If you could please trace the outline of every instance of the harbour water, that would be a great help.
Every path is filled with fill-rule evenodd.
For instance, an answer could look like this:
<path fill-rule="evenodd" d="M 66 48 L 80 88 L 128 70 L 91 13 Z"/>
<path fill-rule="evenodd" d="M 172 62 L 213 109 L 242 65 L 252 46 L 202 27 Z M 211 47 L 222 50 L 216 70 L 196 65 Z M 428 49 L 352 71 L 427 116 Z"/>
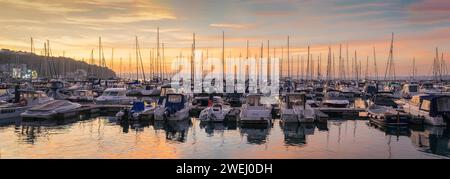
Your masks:
<path fill-rule="evenodd" d="M 273 126 L 241 126 L 235 123 L 216 123 L 204 124 L 193 118 L 184 122 L 173 123 L 155 122 L 150 121 L 137 123 L 118 123 L 114 117 L 100 116 L 80 116 L 80 118 L 62 121 L 53 121 L 27 122 L 17 119 L 0 125 L 0 158 L 184 158 L 229 158 L 233 159 L 250 158 L 381 158 L 446 158 L 450 157 L 448 128 L 423 126 L 417 127 L 384 129 L 374 126 L 367 120 L 360 119 L 354 120 L 335 119 L 322 124 L 284 125 L 278 120 L 274 120 Z"/>

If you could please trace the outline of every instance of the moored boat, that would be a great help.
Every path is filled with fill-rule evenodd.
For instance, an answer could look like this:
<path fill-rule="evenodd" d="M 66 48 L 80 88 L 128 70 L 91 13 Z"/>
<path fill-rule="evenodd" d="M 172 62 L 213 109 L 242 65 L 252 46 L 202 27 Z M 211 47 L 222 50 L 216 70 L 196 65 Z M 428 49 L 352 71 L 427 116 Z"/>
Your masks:
<path fill-rule="evenodd" d="M 425 124 L 436 126 L 446 126 L 450 117 L 450 95 L 426 94 L 414 95 L 411 100 L 407 102 L 403 105 L 403 110 L 414 117 L 423 118 Z"/>
<path fill-rule="evenodd" d="M 175 121 L 179 121 L 184 120 L 189 118 L 189 114 L 190 106 L 185 95 L 176 93 L 168 93 L 163 100 L 161 105 L 157 107 L 154 111 L 154 119 L 159 121 L 164 120 Z"/>
<path fill-rule="evenodd" d="M 8 103 L 4 102 L 3 104 L 0 104 L 0 119 L 7 119 L 20 117 L 20 114 L 33 107 L 44 104 L 53 100 L 53 98 L 47 96 L 44 92 L 40 91 L 26 90 L 20 90 L 16 91 L 17 98 L 14 103 Z"/>
<path fill-rule="evenodd" d="M 249 94 L 246 99 L 246 103 L 242 106 L 239 117 L 240 117 L 240 122 L 245 124 L 246 123 L 267 124 L 271 124 L 272 122 L 272 116 L 271 112 L 272 108 L 271 105 L 261 103 L 261 99 L 262 95 L 260 94 Z"/>
<path fill-rule="evenodd" d="M 199 118 L 201 121 L 208 122 L 223 122 L 228 114 L 232 109 L 230 105 L 226 104 L 222 99 L 221 97 L 215 96 L 210 103 L 210 104 L 206 109 L 202 110 L 199 116 Z"/>
<path fill-rule="evenodd" d="M 64 117 L 72 116 L 77 114 L 76 109 L 80 107 L 81 107 L 81 105 L 77 103 L 73 103 L 67 100 L 54 100 L 49 102 L 42 105 L 36 106 L 29 109 L 20 115 L 22 118 L 29 119 L 51 119 L 57 117 L 58 115 L 62 115 Z"/>
<path fill-rule="evenodd" d="M 305 98 L 306 100 L 305 94 L 299 93 L 287 93 L 281 105 L 280 114 L 281 120 L 286 123 L 312 122 L 315 120 L 314 111 L 309 104 L 307 104 Z"/>
<path fill-rule="evenodd" d="M 107 88 L 102 94 L 102 95 L 95 99 L 94 102 L 98 104 L 116 104 L 127 105 L 131 105 L 136 98 L 132 97 L 126 96 L 126 89 L 124 88 Z"/>

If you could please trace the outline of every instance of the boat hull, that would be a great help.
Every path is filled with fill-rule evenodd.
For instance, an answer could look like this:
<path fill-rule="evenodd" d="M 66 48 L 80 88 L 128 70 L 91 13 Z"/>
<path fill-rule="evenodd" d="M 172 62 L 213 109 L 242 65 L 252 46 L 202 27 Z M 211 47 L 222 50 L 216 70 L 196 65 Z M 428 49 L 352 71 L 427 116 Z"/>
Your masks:
<path fill-rule="evenodd" d="M 167 115 L 163 114 L 165 113 L 164 109 L 159 108 L 154 111 L 154 119 L 157 121 L 162 121 L 166 120 L 171 121 L 181 121 L 189 118 L 189 109 L 185 108 L 171 115 Z"/>
<path fill-rule="evenodd" d="M 0 120 L 4 119 L 8 119 L 20 117 L 21 113 L 22 113 L 32 107 L 30 106 L 28 107 L 22 107 L 10 108 L 6 108 L 0 109 Z"/>

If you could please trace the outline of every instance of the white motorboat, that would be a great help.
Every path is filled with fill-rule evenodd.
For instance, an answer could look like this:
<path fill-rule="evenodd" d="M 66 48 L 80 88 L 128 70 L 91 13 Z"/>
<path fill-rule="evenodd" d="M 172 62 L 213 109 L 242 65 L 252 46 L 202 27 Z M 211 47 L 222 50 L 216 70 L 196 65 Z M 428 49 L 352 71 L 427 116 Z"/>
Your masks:
<path fill-rule="evenodd" d="M 424 118 L 424 123 L 435 126 L 446 126 L 450 117 L 450 95 L 443 95 L 419 94 L 421 95 L 416 95 L 412 97 L 412 99 L 404 104 L 403 107 L 403 111 L 415 117 Z"/>
<path fill-rule="evenodd" d="M 281 105 L 280 114 L 281 120 L 286 123 L 312 122 L 314 122 L 315 118 L 315 114 L 314 110 L 310 105 L 306 103 L 305 96 L 305 94 L 299 93 L 287 93 Z"/>
<path fill-rule="evenodd" d="M 67 99 L 70 101 L 75 102 L 92 102 L 94 100 L 94 96 L 95 96 L 93 91 L 91 90 L 77 90 L 73 91 L 71 96 Z"/>
<path fill-rule="evenodd" d="M 141 119 L 144 117 L 145 117 L 153 116 L 153 113 L 155 108 L 154 106 L 150 104 L 146 104 L 145 102 L 135 102 L 131 108 L 131 109 L 126 108 L 116 113 L 116 118 L 120 120 L 136 120 Z"/>
<path fill-rule="evenodd" d="M 397 126 L 402 125 L 408 125 L 409 121 L 409 118 L 407 114 L 403 113 L 400 112 L 389 106 L 378 105 L 374 103 L 370 105 L 367 109 L 368 115 L 370 117 L 370 121 L 374 122 L 378 124 L 388 126 L 393 125 Z"/>
<path fill-rule="evenodd" d="M 271 124 L 272 122 L 272 113 L 271 115 L 272 106 L 268 104 L 262 104 L 261 101 L 262 95 L 260 94 L 249 94 L 246 99 L 246 103 L 242 106 L 239 117 L 240 117 L 240 122 L 243 123 Z"/>
<path fill-rule="evenodd" d="M 127 92 L 126 93 L 127 96 L 158 96 L 160 93 L 160 89 L 159 89 L 154 85 L 144 85 L 138 84 L 140 85 L 130 85 Z"/>
<path fill-rule="evenodd" d="M 160 88 L 159 90 L 156 86 L 152 85 L 146 85 L 142 90 L 141 88 L 140 94 L 143 96 L 158 96 L 160 93 Z"/>
<path fill-rule="evenodd" d="M 117 104 L 126 105 L 130 105 L 137 99 L 134 97 L 130 97 L 126 96 L 126 89 L 124 88 L 109 88 L 105 90 L 102 95 L 95 99 L 94 102 L 98 104 Z"/>
<path fill-rule="evenodd" d="M 20 117 L 20 114 L 26 111 L 26 110 L 36 106 L 41 105 L 53 100 L 53 98 L 47 96 L 44 92 L 40 91 L 23 90 L 19 90 L 18 93 L 20 93 L 20 98 L 14 103 L 6 103 L 0 104 L 0 119 L 8 119 Z"/>
<path fill-rule="evenodd" d="M 221 97 L 215 96 L 212 101 L 211 105 L 206 108 L 207 109 L 202 110 L 199 116 L 199 118 L 201 121 L 208 122 L 223 122 L 228 114 L 232 109 L 230 105 L 225 104 Z"/>
<path fill-rule="evenodd" d="M 58 80 L 52 80 L 48 85 L 47 83 L 47 88 L 49 88 L 49 90 L 47 94 L 48 96 L 53 98 L 57 100 L 65 100 L 69 98 L 69 95 L 66 94 L 64 90 L 67 83 L 67 82 L 62 81 Z"/>
<path fill-rule="evenodd" d="M 186 96 L 182 94 L 174 93 L 168 93 L 162 100 L 162 105 L 158 106 L 154 111 L 154 119 L 159 121 L 163 120 L 176 121 L 180 121 L 186 119 L 190 118 L 189 117 L 190 104 L 189 104 Z"/>
<path fill-rule="evenodd" d="M 443 92 L 439 90 L 440 89 L 435 88 L 434 84 L 430 82 L 424 82 L 421 86 L 419 91 L 421 92 L 419 93 L 426 94 L 437 94 Z"/>
<path fill-rule="evenodd" d="M 30 108 L 20 115 L 22 118 L 31 119 L 51 119 L 57 117 L 57 115 L 60 115 L 64 117 L 72 116 L 76 114 L 78 112 L 74 111 L 74 110 L 80 107 L 81 107 L 81 105 L 77 103 L 73 103 L 67 100 L 54 100 L 47 103 L 37 106 Z"/>

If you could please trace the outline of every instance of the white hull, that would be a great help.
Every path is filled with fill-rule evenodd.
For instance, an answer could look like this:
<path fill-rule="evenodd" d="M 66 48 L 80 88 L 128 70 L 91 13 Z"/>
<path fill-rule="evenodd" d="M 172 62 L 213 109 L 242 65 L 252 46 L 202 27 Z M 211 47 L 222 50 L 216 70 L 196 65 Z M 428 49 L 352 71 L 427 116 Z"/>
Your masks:
<path fill-rule="evenodd" d="M 406 103 L 403 107 L 404 112 L 409 114 L 415 117 L 424 118 L 424 123 L 429 125 L 438 126 L 446 126 L 447 124 L 446 122 L 441 116 L 437 117 L 431 117 L 427 111 L 420 110 L 419 107 Z"/>
<path fill-rule="evenodd" d="M 241 123 L 271 123 L 272 120 L 271 109 L 267 107 L 247 107 L 245 104 L 244 106 L 241 110 L 240 115 L 239 115 Z"/>
<path fill-rule="evenodd" d="M 201 121 L 206 122 L 223 122 L 228 114 L 231 110 L 231 107 L 227 106 L 222 109 L 217 111 L 214 111 L 212 107 L 209 107 L 201 111 L 199 118 Z"/>
<path fill-rule="evenodd" d="M 68 101 L 62 100 L 56 100 L 42 105 L 31 108 L 20 115 L 23 118 L 33 118 L 46 119 L 50 119 L 55 117 L 60 114 L 64 116 L 68 116 L 76 114 L 74 110 L 80 107 L 81 107 L 81 105 L 77 103 L 72 103 Z"/>
<path fill-rule="evenodd" d="M 281 115 L 281 119 L 283 122 L 290 123 L 307 123 L 314 122 L 315 118 L 314 109 L 313 109 L 308 105 L 305 110 L 303 107 L 299 106 L 294 107 L 293 109 L 289 109 L 283 108 L 280 110 Z"/>

